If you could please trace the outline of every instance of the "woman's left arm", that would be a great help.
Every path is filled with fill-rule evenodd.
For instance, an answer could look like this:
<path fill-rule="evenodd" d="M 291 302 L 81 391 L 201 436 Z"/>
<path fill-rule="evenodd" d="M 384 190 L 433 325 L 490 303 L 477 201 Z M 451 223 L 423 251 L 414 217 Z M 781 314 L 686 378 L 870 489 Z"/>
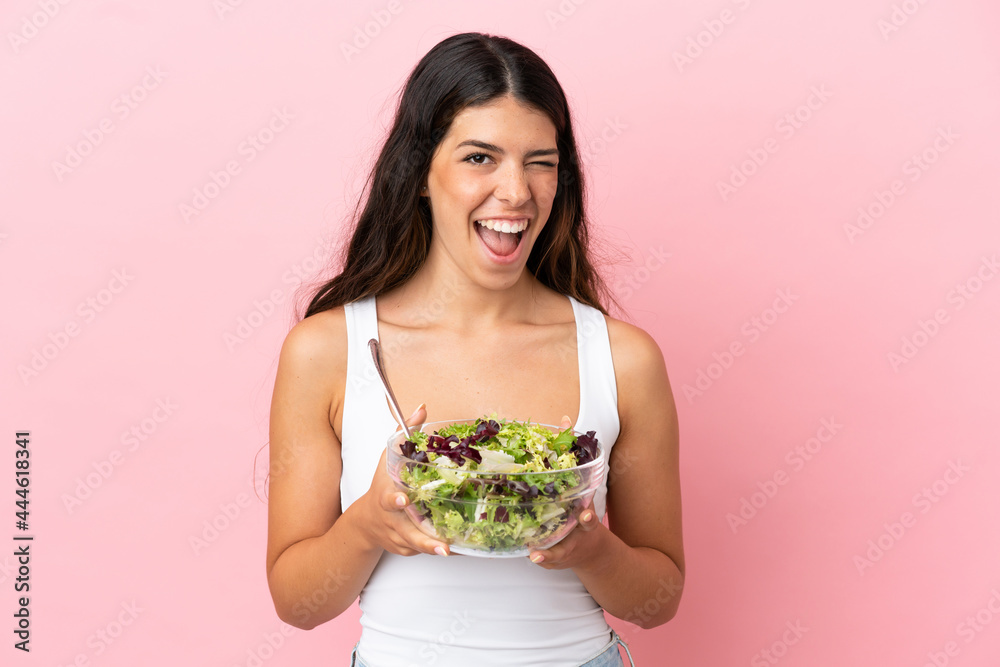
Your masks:
<path fill-rule="evenodd" d="M 610 530 L 597 520 L 592 508 L 582 511 L 579 525 L 563 540 L 552 548 L 531 553 L 532 560 L 547 569 L 573 569 L 596 602 L 612 615 L 648 629 L 665 623 L 675 615 L 682 593 L 685 570 L 682 539 L 677 414 L 662 354 L 654 339 L 637 327 L 607 318 L 617 383 L 620 434 L 612 449 L 608 479 L 607 506 Z"/>

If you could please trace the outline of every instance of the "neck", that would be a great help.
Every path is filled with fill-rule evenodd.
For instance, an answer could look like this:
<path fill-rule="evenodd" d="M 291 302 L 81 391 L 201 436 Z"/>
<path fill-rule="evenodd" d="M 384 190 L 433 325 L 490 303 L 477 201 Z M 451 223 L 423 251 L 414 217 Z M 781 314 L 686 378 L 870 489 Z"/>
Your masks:
<path fill-rule="evenodd" d="M 538 296 L 543 287 L 528 270 L 524 269 L 513 284 L 508 287 L 497 289 L 488 288 L 475 282 L 462 272 L 441 262 L 428 261 L 405 284 L 384 296 L 385 315 L 409 326 L 427 326 L 474 332 L 495 329 L 498 325 L 532 320 Z"/>

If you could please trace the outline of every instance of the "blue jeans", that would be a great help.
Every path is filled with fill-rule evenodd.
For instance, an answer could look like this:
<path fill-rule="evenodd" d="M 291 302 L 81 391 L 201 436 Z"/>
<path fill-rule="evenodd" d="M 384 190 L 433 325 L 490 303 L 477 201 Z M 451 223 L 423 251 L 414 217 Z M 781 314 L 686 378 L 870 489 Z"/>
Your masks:
<path fill-rule="evenodd" d="M 624 667 L 618 648 L 619 643 L 624 648 L 630 663 L 634 667 L 634 663 L 627 645 L 613 629 L 612 632 L 612 638 L 608 645 L 601 649 L 598 654 L 580 665 L 580 667 Z M 351 667 L 374 667 L 364 662 L 361 658 L 357 656 L 357 643 L 351 655 Z"/>

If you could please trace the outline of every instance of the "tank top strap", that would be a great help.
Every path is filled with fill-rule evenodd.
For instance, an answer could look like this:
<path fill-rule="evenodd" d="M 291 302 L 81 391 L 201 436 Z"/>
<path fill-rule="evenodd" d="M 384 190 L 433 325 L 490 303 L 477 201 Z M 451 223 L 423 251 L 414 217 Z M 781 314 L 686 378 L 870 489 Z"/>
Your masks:
<path fill-rule="evenodd" d="M 343 468 L 341 479 L 341 507 L 343 511 L 368 490 L 375 468 L 386 445 L 384 440 L 373 438 L 373 434 L 385 432 L 387 439 L 395 429 L 395 422 L 388 407 L 368 346 L 369 339 L 378 339 L 378 322 L 375 296 L 344 305 L 348 344 L 346 381 L 343 411 L 341 453 Z"/>
<path fill-rule="evenodd" d="M 378 323 L 375 297 L 372 296 L 344 305 L 348 336 L 348 364 L 347 369 L 348 375 L 364 372 L 370 358 L 367 343 L 372 338 L 378 339 Z"/>
<path fill-rule="evenodd" d="M 584 432 L 594 430 L 608 455 L 605 465 L 605 481 L 594 498 L 594 508 L 599 517 L 603 517 L 605 510 L 607 474 L 611 451 L 620 431 L 617 386 L 606 319 L 603 313 L 595 308 L 569 297 L 573 307 L 576 323 L 578 358 L 580 382 L 580 410 L 575 429 Z"/>

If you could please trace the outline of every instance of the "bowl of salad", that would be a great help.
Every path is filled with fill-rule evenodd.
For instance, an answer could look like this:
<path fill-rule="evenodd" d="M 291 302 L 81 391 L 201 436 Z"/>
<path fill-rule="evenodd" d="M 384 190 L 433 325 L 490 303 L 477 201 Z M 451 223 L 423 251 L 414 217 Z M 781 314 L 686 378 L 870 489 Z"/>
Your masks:
<path fill-rule="evenodd" d="M 603 480 L 606 453 L 593 432 L 582 433 L 543 424 L 491 418 L 469 420 L 430 422 L 411 432 L 412 440 L 399 431 L 389 439 L 386 460 L 390 476 L 410 500 L 405 509 L 416 525 L 426 534 L 449 543 L 451 552 L 465 555 L 497 558 L 526 556 L 534 549 L 547 549 L 561 540 L 576 526 L 579 512 L 590 502 Z"/>

